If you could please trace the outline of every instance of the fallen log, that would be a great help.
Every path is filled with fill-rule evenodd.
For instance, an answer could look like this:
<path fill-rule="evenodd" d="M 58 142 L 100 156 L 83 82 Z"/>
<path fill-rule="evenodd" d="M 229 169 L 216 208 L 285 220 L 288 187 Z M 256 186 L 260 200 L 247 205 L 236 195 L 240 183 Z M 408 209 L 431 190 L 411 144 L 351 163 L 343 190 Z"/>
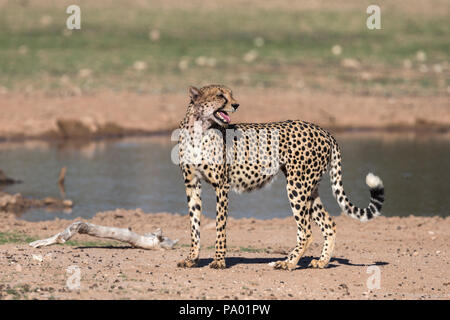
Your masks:
<path fill-rule="evenodd" d="M 0 212 L 4 211 L 13 213 L 20 214 L 31 208 L 44 208 L 47 210 L 70 210 L 74 205 L 71 200 L 63 200 L 50 197 L 47 197 L 43 199 L 31 199 L 23 197 L 20 193 L 14 194 L 5 193 L 0 191 Z"/>
<path fill-rule="evenodd" d="M 142 235 L 135 233 L 129 229 L 112 227 L 100 226 L 85 222 L 78 221 L 80 222 L 75 222 L 70 225 L 63 231 L 49 238 L 35 241 L 28 244 L 31 246 L 37 248 L 65 242 L 78 233 L 90 235 L 95 237 L 111 239 L 128 243 L 135 247 L 145 249 L 172 249 L 174 245 L 178 242 L 178 239 L 172 240 L 162 235 L 161 229 L 157 229 L 154 233 L 150 233 Z"/>
<path fill-rule="evenodd" d="M 0 185 L 8 185 L 18 183 L 22 183 L 22 181 L 13 179 L 8 177 L 0 168 Z"/>

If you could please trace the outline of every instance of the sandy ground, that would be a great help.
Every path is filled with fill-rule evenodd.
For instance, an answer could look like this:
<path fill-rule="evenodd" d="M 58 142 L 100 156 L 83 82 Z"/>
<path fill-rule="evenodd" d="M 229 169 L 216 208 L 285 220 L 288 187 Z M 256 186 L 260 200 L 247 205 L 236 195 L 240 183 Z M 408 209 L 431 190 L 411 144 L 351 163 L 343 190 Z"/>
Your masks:
<path fill-rule="evenodd" d="M 161 227 L 167 237 L 181 239 L 174 250 L 164 251 L 135 249 L 123 244 L 77 235 L 74 239 L 77 243 L 34 249 L 23 241 L 0 244 L 0 299 L 268 299 L 450 299 L 449 260 L 450 220 L 436 217 L 380 218 L 364 224 L 344 216 L 336 218 L 338 235 L 334 258 L 326 270 L 307 269 L 308 261 L 320 255 L 322 243 L 321 233 L 314 229 L 314 242 L 294 272 L 274 270 L 267 263 L 282 259 L 295 244 L 296 227 L 292 218 L 265 220 L 230 218 L 228 226 L 228 257 L 226 270 L 213 270 L 208 267 L 214 254 L 214 220 L 202 219 L 202 251 L 199 268 L 181 269 L 175 266 L 189 251 L 188 217 L 165 213 L 145 214 L 141 210 L 98 213 L 90 222 L 106 226 L 129 227 L 141 234 Z M 0 140 L 19 140 L 33 138 L 54 138 L 95 137 L 166 132 L 176 128 L 184 115 L 187 103 L 187 94 L 145 95 L 103 92 L 90 96 L 59 97 L 0 94 Z M 244 92 L 235 91 L 235 96 L 242 106 L 232 118 L 232 122 L 261 122 L 294 119 L 311 121 L 329 129 L 368 129 L 450 131 L 450 117 L 448 97 L 386 97 L 336 95 L 327 93 L 285 92 L 257 89 Z M 19 220 L 12 214 L 0 212 L 0 233 L 17 237 L 45 238 L 63 230 L 72 221 L 64 220 L 29 222 Z M 70 290 L 66 283 L 75 276 L 72 270 L 80 270 L 80 289 Z M 368 287 L 368 280 L 378 276 L 380 280 L 380 288 Z"/>
<path fill-rule="evenodd" d="M 145 233 L 161 227 L 167 237 L 181 239 L 175 249 L 166 251 L 135 249 L 119 243 L 100 244 L 102 240 L 82 235 L 75 236 L 73 240 L 78 241 L 78 245 L 59 245 L 38 249 L 31 248 L 25 243 L 7 243 L 0 246 L 0 299 L 186 299 L 450 299 L 449 251 L 450 235 L 450 218 L 426 217 L 392 218 L 380 217 L 368 223 L 361 223 L 345 216 L 336 217 L 338 232 L 337 243 L 334 256 L 328 268 L 320 270 L 307 268 L 309 261 L 320 254 L 322 239 L 318 230 L 314 227 L 314 241 L 295 271 L 273 270 L 267 263 L 283 258 L 295 243 L 295 224 L 292 218 L 265 220 L 230 218 L 228 226 L 228 268 L 224 270 L 212 270 L 208 266 L 214 254 L 214 221 L 205 217 L 202 221 L 202 249 L 199 267 L 192 269 L 181 269 L 176 267 L 176 263 L 187 255 L 189 248 L 188 216 L 165 213 L 146 214 L 139 210 L 119 210 L 97 214 L 90 222 L 102 225 L 132 228 L 134 232 Z M 0 232 L 17 233 L 36 238 L 45 238 L 63 230 L 71 222 L 66 220 L 39 222 L 27 222 L 16 219 L 12 214 L 0 213 Z M 67 287 L 67 281 L 74 280 L 71 266 L 78 268 L 81 277 L 79 289 L 71 290 Z M 375 285 L 374 279 L 379 275 L 379 288 L 368 287 L 367 283 Z"/>
<path fill-rule="evenodd" d="M 188 101 L 187 94 L 142 95 L 130 93 L 113 93 L 106 92 L 97 94 L 67 97 L 52 97 L 36 94 L 30 96 L 15 94 L 0 94 L 0 140 L 17 140 L 32 138 L 62 137 L 66 138 L 83 137 L 119 136 L 135 134 L 147 134 L 170 131 L 177 127 L 184 116 Z M 338 95 L 326 93 L 293 92 L 254 89 L 242 93 L 234 89 L 235 98 L 240 102 L 241 106 L 237 113 L 233 115 L 232 122 L 264 122 L 291 119 L 300 119 L 310 121 L 329 129 L 343 129 L 362 128 L 366 129 L 427 130 L 448 131 L 450 127 L 449 97 L 403 97 L 389 98 L 370 96 Z"/>

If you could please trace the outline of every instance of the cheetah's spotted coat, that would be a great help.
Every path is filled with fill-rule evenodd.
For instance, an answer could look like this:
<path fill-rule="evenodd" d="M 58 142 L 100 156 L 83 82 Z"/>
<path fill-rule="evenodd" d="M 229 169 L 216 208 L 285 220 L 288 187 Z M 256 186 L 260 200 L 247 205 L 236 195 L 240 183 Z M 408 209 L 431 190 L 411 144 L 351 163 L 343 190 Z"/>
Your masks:
<path fill-rule="evenodd" d="M 186 115 L 180 126 L 183 132 L 180 136 L 179 147 L 180 164 L 185 182 L 191 229 L 191 245 L 189 257 L 177 264 L 181 267 L 192 267 L 197 264 L 200 246 L 201 187 L 200 179 L 203 179 L 214 187 L 217 201 L 215 257 L 210 266 L 214 268 L 225 268 L 226 238 L 225 230 L 228 212 L 228 194 L 231 188 L 239 192 L 248 191 L 259 188 L 270 182 L 280 169 L 287 179 L 286 190 L 297 226 L 297 245 L 286 259 L 272 264 L 275 268 L 293 270 L 312 240 L 311 233 L 311 224 L 313 220 L 320 228 L 325 240 L 320 259 L 311 261 L 311 267 L 324 268 L 330 260 L 336 238 L 336 225 L 322 204 L 318 192 L 318 186 L 322 176 L 329 166 L 332 190 L 341 209 L 350 216 L 360 220 L 365 221 L 379 215 L 384 198 L 384 189 L 381 179 L 371 173 L 367 175 L 366 182 L 370 188 L 371 201 L 368 207 L 363 209 L 354 206 L 345 194 L 342 183 L 341 154 L 336 140 L 325 130 L 313 124 L 299 120 L 268 123 L 230 124 L 229 113 L 235 112 L 239 105 L 233 97 L 230 89 L 219 85 L 211 85 L 198 89 L 193 87 L 189 89 L 191 99 Z M 200 141 L 201 148 L 191 148 L 195 141 Z"/>

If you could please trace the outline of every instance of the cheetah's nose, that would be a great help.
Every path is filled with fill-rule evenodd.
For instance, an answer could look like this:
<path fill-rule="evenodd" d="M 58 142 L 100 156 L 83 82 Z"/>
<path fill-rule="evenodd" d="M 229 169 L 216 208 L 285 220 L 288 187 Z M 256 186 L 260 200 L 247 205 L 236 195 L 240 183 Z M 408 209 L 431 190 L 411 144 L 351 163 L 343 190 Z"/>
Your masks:
<path fill-rule="evenodd" d="M 237 110 L 239 106 L 239 104 L 238 103 L 234 103 L 233 105 L 232 103 L 232 107 L 235 109 L 233 110 Z"/>

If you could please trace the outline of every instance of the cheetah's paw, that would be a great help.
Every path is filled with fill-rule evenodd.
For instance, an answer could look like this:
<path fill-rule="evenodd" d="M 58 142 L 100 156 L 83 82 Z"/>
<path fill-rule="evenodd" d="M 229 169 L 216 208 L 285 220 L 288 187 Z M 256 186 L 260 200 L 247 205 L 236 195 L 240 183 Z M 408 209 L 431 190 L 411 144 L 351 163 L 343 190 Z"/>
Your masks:
<path fill-rule="evenodd" d="M 296 266 L 293 264 L 288 262 L 287 260 L 282 260 L 284 261 L 278 261 L 269 263 L 269 266 L 273 267 L 275 269 L 280 269 L 292 271 Z"/>
<path fill-rule="evenodd" d="M 196 260 L 186 259 L 177 263 L 177 266 L 183 268 L 192 268 L 196 266 L 198 261 Z"/>
<path fill-rule="evenodd" d="M 319 268 L 322 269 L 326 267 L 328 265 L 328 261 L 322 260 L 314 259 L 310 261 L 309 267 L 315 268 Z"/>
<path fill-rule="evenodd" d="M 219 269 L 225 269 L 226 267 L 225 259 L 220 259 L 222 260 L 213 260 L 209 265 L 210 268 Z"/>

